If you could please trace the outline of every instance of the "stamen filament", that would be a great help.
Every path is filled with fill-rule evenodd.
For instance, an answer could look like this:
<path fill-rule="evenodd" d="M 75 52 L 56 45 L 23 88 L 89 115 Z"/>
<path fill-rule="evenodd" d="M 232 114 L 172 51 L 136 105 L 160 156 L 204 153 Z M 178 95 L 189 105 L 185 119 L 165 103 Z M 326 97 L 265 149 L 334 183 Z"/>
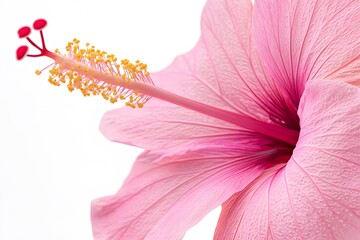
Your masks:
<path fill-rule="evenodd" d="M 297 141 L 298 136 L 298 132 L 287 128 L 276 125 L 271 124 L 264 122 L 258 120 L 250 117 L 241 115 L 225 110 L 221 109 L 199 102 L 180 96 L 162 89 L 155 86 L 146 86 L 142 91 L 148 95 L 186 108 L 224 121 L 234 124 L 239 126 L 265 135 L 288 143 L 295 146 Z"/>
<path fill-rule="evenodd" d="M 298 138 L 298 132 L 284 127 L 257 120 L 248 116 L 244 116 L 228 111 L 221 109 L 202 103 L 180 96 L 150 84 L 142 82 L 132 81 L 125 81 L 120 77 L 105 74 L 95 69 L 90 69 L 89 66 L 76 62 L 70 59 L 47 50 L 43 55 L 50 57 L 63 68 L 69 70 L 74 69 L 81 75 L 83 75 L 88 78 L 99 79 L 112 86 L 117 86 L 137 92 L 166 101 L 209 116 L 222 120 L 265 135 L 288 143 L 295 146 Z"/>

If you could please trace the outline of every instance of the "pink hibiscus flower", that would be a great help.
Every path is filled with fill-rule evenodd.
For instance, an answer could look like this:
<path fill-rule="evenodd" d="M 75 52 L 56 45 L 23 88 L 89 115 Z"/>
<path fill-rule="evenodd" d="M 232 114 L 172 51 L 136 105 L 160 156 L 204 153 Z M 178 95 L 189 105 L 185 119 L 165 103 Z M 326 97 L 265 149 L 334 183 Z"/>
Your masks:
<path fill-rule="evenodd" d="M 102 74 L 108 63 L 97 65 L 81 56 L 77 60 L 72 45 L 68 57 L 49 52 L 43 43 L 40 54 L 53 58 L 56 64 L 52 74 L 68 74 L 70 69 L 78 72 L 66 76 L 67 80 L 81 76 L 79 81 L 86 85 L 90 82 L 100 87 L 95 92 L 111 100 L 113 96 L 121 98 L 132 96 L 128 106 L 142 106 L 149 98 L 153 97 L 142 110 L 123 108 L 106 113 L 99 128 L 109 140 L 140 147 L 146 149 L 137 159 L 129 176 L 117 194 L 94 201 L 92 207 L 93 232 L 95 240 L 144 239 L 150 240 L 169 239 L 181 239 L 189 228 L 196 224 L 211 210 L 222 204 L 222 210 L 213 239 L 360 239 L 360 90 L 357 86 L 360 82 L 360 2 L 355 0 L 257 0 L 254 9 L 250 0 L 208 0 L 202 16 L 202 36 L 193 50 L 177 59 L 164 71 L 152 75 L 153 84 L 141 62 L 126 69 L 127 61 L 123 64 L 127 76 L 132 80 L 122 84 L 115 70 Z M 25 56 L 28 47 L 19 47 L 18 58 Z M 51 79 L 54 85 L 61 83 L 61 76 L 57 80 Z M 23 27 L 24 37 L 29 31 Z M 78 71 L 74 61 L 78 61 Z"/>

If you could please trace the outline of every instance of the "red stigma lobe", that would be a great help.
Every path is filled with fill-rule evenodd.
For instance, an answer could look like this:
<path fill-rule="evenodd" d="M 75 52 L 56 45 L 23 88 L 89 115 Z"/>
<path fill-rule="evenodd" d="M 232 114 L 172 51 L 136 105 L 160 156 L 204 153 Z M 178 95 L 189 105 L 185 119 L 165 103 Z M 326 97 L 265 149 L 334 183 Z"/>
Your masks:
<path fill-rule="evenodd" d="M 23 27 L 18 30 L 18 34 L 19 38 L 24 38 L 28 36 L 31 32 L 31 31 L 30 27 L 26 26 Z"/>
<path fill-rule="evenodd" d="M 21 46 L 17 49 L 16 54 L 17 60 L 21 60 L 26 54 L 28 50 L 28 46 L 22 45 L 24 46 Z"/>
<path fill-rule="evenodd" d="M 36 20 L 33 24 L 33 28 L 36 30 L 41 30 L 46 26 L 47 22 L 45 19 L 40 19 Z"/>

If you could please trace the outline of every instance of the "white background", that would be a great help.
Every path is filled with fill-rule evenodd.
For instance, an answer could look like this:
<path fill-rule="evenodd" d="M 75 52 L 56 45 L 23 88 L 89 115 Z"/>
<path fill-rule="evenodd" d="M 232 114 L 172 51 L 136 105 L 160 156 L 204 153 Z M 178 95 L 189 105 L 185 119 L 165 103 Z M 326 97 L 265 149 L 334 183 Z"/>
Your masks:
<path fill-rule="evenodd" d="M 16 48 L 27 42 L 17 38 L 17 31 L 19 27 L 30 24 L 39 17 L 48 19 L 48 27 L 44 30 L 48 48 L 52 50 L 56 48 L 63 49 L 68 41 L 75 37 L 80 39 L 84 43 L 88 41 L 100 49 L 115 54 L 120 58 L 139 59 L 148 64 L 150 71 L 158 71 L 168 65 L 176 55 L 186 52 L 195 45 L 200 33 L 200 14 L 206 0 L 145 0 L 89 1 L 63 0 L 59 1 L 47 0 L 0 0 L 0 145 L 0 240 L 73 240 L 92 239 L 90 217 L 90 203 L 92 199 L 113 194 L 118 190 L 129 171 L 134 159 L 142 150 L 107 141 L 97 129 L 103 113 L 122 104 L 112 105 L 99 98 L 83 98 L 79 92 L 70 94 L 65 87 L 55 87 L 47 83 L 47 74 L 37 77 L 33 72 L 53 62 L 49 59 L 25 59 L 19 63 L 15 59 Z M 216 210 L 202 222 L 187 233 L 185 239 L 211 239 L 215 226 L 219 210 Z M 31 37 L 38 42 L 38 33 L 32 33 Z"/>

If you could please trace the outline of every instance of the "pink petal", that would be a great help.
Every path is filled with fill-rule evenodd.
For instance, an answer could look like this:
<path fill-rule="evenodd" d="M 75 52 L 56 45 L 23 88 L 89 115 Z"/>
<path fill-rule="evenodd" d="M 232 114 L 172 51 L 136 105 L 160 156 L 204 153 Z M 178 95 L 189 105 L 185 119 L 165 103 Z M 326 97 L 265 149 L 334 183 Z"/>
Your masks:
<path fill-rule="evenodd" d="M 253 116 L 257 116 L 261 118 L 268 117 L 269 112 L 276 112 L 279 110 L 274 108 L 272 102 L 276 101 L 279 94 L 274 86 L 265 81 L 266 77 L 252 44 L 252 5 L 251 0 L 242 0 L 238 1 L 228 0 L 209 0 L 203 12 L 201 24 L 202 35 L 197 46 L 187 58 L 194 76 L 207 83 L 213 90 L 219 96 L 229 105 L 233 107 L 238 111 Z"/>
<path fill-rule="evenodd" d="M 126 239 L 145 239 L 149 240 L 170 239 L 174 240 L 181 239 L 187 230 L 194 225 L 211 210 L 221 204 L 235 193 L 241 190 L 265 169 L 264 163 L 275 153 L 271 151 L 241 150 L 241 145 L 235 145 L 231 142 L 213 142 L 205 144 L 187 146 L 166 151 L 145 151 L 137 160 L 129 177 L 122 188 L 116 195 L 107 197 L 94 201 L 92 207 L 92 215 L 93 231 L 95 240 Z"/>
<path fill-rule="evenodd" d="M 312 81 L 307 84 L 298 112 L 301 122 L 301 129 L 299 141 L 286 167 L 265 172 L 254 182 L 243 191 L 234 196 L 223 205 L 223 211 L 218 224 L 215 239 L 343 239 L 356 240 L 360 235 L 360 151 L 359 143 L 360 131 L 360 89 L 344 83 L 335 81 Z"/>
<path fill-rule="evenodd" d="M 297 122 L 296 107 L 288 106 L 277 89 L 268 82 L 264 81 L 265 76 L 254 51 L 252 47 L 250 34 L 251 26 L 252 4 L 250 0 L 232 1 L 209 0 L 203 12 L 202 21 L 202 36 L 194 49 L 185 55 L 179 57 L 165 70 L 156 74 L 152 74 L 155 84 L 160 87 L 177 94 L 212 106 L 261 119 L 265 121 L 281 119 L 288 123 Z M 104 135 L 110 140 L 136 146 L 147 149 L 156 149 L 175 146 L 186 142 L 207 139 L 218 139 L 224 136 L 235 135 L 239 137 L 241 133 L 239 128 L 235 126 L 155 99 L 151 99 L 142 110 L 134 110 L 125 108 L 106 113 L 101 123 L 100 128 Z"/>
<path fill-rule="evenodd" d="M 298 102 L 304 89 L 304 85 L 308 79 L 338 79 L 360 85 L 360 2 L 355 0 L 305 0 L 262 0 L 255 3 L 254 14 L 254 35 L 255 45 L 263 64 L 265 65 L 274 81 L 286 92 L 289 98 L 293 98 Z"/>

